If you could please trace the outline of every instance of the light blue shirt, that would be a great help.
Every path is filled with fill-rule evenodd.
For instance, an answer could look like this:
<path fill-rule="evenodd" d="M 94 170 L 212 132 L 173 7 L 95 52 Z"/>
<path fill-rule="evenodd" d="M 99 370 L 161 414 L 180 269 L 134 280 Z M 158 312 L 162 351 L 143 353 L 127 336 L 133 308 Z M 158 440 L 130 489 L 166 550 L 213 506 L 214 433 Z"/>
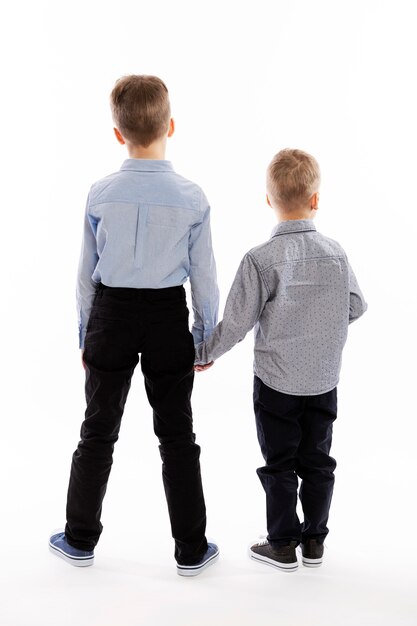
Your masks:
<path fill-rule="evenodd" d="M 85 214 L 83 239 L 77 278 L 77 303 L 79 323 L 79 344 L 82 349 L 96 288 L 98 282 L 111 287 L 145 288 L 158 289 L 182 285 L 190 278 L 194 321 L 192 332 L 196 343 L 208 338 L 217 322 L 219 295 L 216 277 L 216 268 L 212 248 L 210 224 L 210 208 L 203 192 L 197 185 L 177 174 L 168 160 L 127 159 L 119 171 L 100 180 L 91 187 L 88 197 Z"/>
<path fill-rule="evenodd" d="M 275 227 L 270 240 L 247 253 L 241 263 L 227 300 L 223 318 L 208 340 L 196 347 L 196 363 L 204 364 L 217 359 L 243 338 L 255 325 L 255 351 L 254 372 L 268 386 L 281 392 L 293 395 L 317 395 L 332 390 L 338 383 L 343 349 L 347 336 L 349 324 L 359 318 L 368 308 L 342 246 L 336 242 L 318 233 L 311 220 L 283 221 Z"/>

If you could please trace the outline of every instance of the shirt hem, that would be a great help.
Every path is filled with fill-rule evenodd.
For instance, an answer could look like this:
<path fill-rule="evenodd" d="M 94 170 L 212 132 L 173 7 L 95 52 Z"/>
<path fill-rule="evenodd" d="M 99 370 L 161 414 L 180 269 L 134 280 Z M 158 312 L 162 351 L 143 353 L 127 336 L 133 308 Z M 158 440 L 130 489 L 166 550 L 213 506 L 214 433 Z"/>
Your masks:
<path fill-rule="evenodd" d="M 302 396 L 312 396 L 321 395 L 328 392 L 333 390 L 339 382 L 338 378 L 335 383 L 330 386 L 323 389 L 319 391 L 306 391 L 286 390 L 280 387 L 275 386 L 270 383 L 265 381 L 263 377 L 259 373 L 254 370 L 254 374 L 267 386 L 274 390 L 287 395 Z"/>

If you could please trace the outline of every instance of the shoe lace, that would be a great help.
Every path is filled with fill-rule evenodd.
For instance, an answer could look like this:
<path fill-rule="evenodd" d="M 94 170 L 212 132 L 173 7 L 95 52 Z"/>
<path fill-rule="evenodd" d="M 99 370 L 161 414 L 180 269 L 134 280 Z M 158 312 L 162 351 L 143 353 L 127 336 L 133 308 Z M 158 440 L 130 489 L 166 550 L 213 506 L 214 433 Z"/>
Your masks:
<path fill-rule="evenodd" d="M 259 539 L 257 543 L 258 546 L 268 545 L 269 542 L 268 541 L 267 537 L 263 535 L 259 536 Z"/>

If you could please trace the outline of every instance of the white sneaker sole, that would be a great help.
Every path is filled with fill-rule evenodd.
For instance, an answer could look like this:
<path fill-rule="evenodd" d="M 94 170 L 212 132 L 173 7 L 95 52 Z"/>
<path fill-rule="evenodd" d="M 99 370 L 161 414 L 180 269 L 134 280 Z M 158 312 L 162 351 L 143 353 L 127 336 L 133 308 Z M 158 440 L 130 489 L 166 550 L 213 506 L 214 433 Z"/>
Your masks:
<path fill-rule="evenodd" d="M 68 563 L 76 567 L 86 567 L 94 565 L 94 556 L 90 557 L 72 557 L 68 555 L 62 550 L 54 546 L 53 544 L 49 543 L 49 549 L 51 553 L 67 562 Z"/>
<path fill-rule="evenodd" d="M 197 566 L 198 565 L 192 565 L 188 566 L 184 565 L 177 565 L 177 571 L 178 575 L 183 576 L 190 577 L 199 575 L 201 573 L 210 566 L 214 564 L 219 558 L 219 550 L 209 558 L 209 559 L 202 564 Z"/>
<path fill-rule="evenodd" d="M 249 550 L 249 554 L 250 558 L 254 560 L 259 562 L 264 563 L 277 569 L 288 572 L 295 571 L 298 569 L 298 561 L 291 563 L 281 563 L 269 558 L 255 553 Z"/>
<path fill-rule="evenodd" d="M 313 559 L 302 557 L 302 562 L 304 566 L 313 568 L 316 567 L 316 568 L 321 566 L 323 561 L 323 558 Z"/>

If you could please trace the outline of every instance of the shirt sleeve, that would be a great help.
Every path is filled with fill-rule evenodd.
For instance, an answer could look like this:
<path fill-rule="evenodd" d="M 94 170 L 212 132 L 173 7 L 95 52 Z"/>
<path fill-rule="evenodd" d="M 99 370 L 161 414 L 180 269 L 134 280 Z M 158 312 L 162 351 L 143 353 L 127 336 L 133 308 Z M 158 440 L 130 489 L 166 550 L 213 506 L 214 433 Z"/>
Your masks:
<path fill-rule="evenodd" d="M 89 214 L 89 197 L 87 200 L 84 221 L 84 227 L 80 258 L 78 268 L 76 292 L 79 332 L 79 347 L 83 350 L 87 325 L 96 291 L 97 283 L 91 279 L 99 258 L 97 252 L 96 239 L 95 234 L 97 223 Z"/>
<path fill-rule="evenodd" d="M 209 339 L 196 347 L 196 364 L 205 364 L 215 360 L 228 351 L 237 343 L 241 341 L 257 322 L 269 297 L 269 293 L 266 284 L 252 255 L 248 253 L 241 262 L 227 299 L 223 319 L 217 326 Z"/>
<path fill-rule="evenodd" d="M 201 222 L 192 228 L 189 241 L 190 277 L 192 302 L 194 321 L 192 329 L 195 345 L 209 337 L 217 323 L 219 302 L 219 292 L 217 284 L 216 266 L 212 246 L 210 219 L 210 208 L 203 194 L 203 214 Z"/>
<path fill-rule="evenodd" d="M 359 287 L 357 280 L 352 269 L 348 262 L 349 282 L 350 299 L 349 316 L 349 324 L 356 320 L 364 314 L 367 310 L 368 306 Z"/>

